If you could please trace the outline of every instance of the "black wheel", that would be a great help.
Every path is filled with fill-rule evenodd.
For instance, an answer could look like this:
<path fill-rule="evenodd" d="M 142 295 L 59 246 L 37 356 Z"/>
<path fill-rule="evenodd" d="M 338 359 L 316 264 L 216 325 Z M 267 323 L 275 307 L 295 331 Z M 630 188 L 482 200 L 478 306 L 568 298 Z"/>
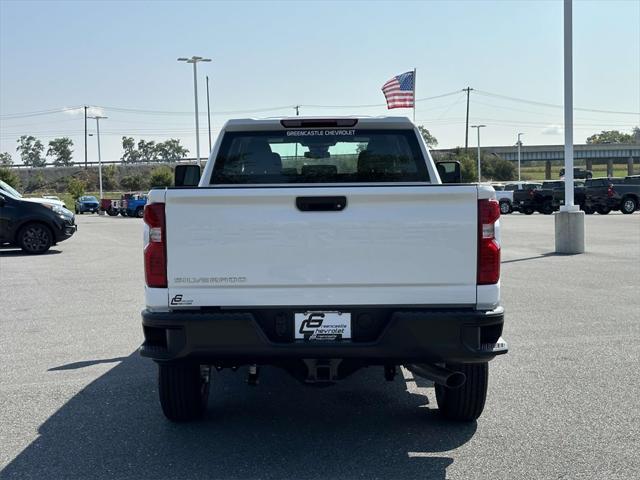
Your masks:
<path fill-rule="evenodd" d="M 532 215 L 534 213 L 534 209 L 530 207 L 526 207 L 522 209 L 522 212 L 526 215 Z"/>
<path fill-rule="evenodd" d="M 504 202 L 500 202 L 500 211 L 501 215 L 504 215 L 509 214 L 512 212 L 512 208 L 510 203 L 507 201 L 502 201 Z"/>
<path fill-rule="evenodd" d="M 110 210 L 107 210 L 107 214 L 110 216 L 117 216 L 118 214 L 118 212 L 112 209 L 108 209 Z"/>
<path fill-rule="evenodd" d="M 79 214 L 79 211 L 76 207 L 75 210 L 75 214 Z"/>
<path fill-rule="evenodd" d="M 540 210 L 542 214 L 548 215 L 552 214 L 554 210 L 552 204 L 549 202 L 545 202 Z"/>
<path fill-rule="evenodd" d="M 143 218 L 144 214 L 144 209 L 142 207 L 138 207 L 135 213 L 136 217 L 141 218 Z"/>
<path fill-rule="evenodd" d="M 585 214 L 590 215 L 594 213 L 594 209 L 591 207 L 587 206 L 583 206 L 581 207 Z"/>
<path fill-rule="evenodd" d="M 202 417 L 206 409 L 209 391 L 209 368 L 202 370 L 200 365 L 191 363 L 171 363 L 158 365 L 159 370 L 158 381 L 160 403 L 164 414 L 170 421 L 181 422 L 195 420 Z"/>
<path fill-rule="evenodd" d="M 487 393 L 489 371 L 488 370 L 488 363 L 469 364 L 447 364 L 446 368 L 464 373 L 466 377 L 465 383 L 460 387 L 456 389 L 452 389 L 439 385 L 435 384 L 435 390 L 438 407 L 441 414 L 446 418 L 450 420 L 470 422 L 478 418 L 484 409 Z"/>
<path fill-rule="evenodd" d="M 636 200 L 632 197 L 628 197 L 624 198 L 621 204 L 620 209 L 623 214 L 632 214 L 637 208 L 638 204 Z"/>
<path fill-rule="evenodd" d="M 612 210 L 608 207 L 597 207 L 596 210 L 597 213 L 601 215 L 607 215 Z"/>
<path fill-rule="evenodd" d="M 23 251 L 30 254 L 42 254 L 49 250 L 49 249 L 53 243 L 53 235 L 50 229 L 45 225 L 38 223 L 31 223 L 23 226 L 18 235 L 18 242 Z"/>

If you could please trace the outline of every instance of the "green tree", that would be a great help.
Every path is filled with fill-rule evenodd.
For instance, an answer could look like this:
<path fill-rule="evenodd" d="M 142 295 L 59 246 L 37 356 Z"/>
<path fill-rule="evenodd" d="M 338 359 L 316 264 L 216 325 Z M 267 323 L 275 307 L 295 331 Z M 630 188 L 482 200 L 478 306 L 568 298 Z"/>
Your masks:
<path fill-rule="evenodd" d="M 144 178 L 139 174 L 133 174 L 122 178 L 120 183 L 122 187 L 129 191 L 137 191 L 145 189 L 146 183 Z"/>
<path fill-rule="evenodd" d="M 17 141 L 19 144 L 16 149 L 20 154 L 21 159 L 24 165 L 34 167 L 43 167 L 46 163 L 46 159 L 41 156 L 44 149 L 43 144 L 33 136 L 22 135 Z"/>
<path fill-rule="evenodd" d="M 158 159 L 169 162 L 173 162 L 181 159 L 186 157 L 189 151 L 189 150 L 182 146 L 179 139 L 170 139 L 163 142 L 156 144 L 155 148 L 155 152 Z"/>
<path fill-rule="evenodd" d="M 86 186 L 83 181 L 73 177 L 68 180 L 67 189 L 68 193 L 72 196 L 74 200 L 77 200 L 80 196 L 84 195 Z"/>
<path fill-rule="evenodd" d="M 57 138 L 49 142 L 49 147 L 47 151 L 47 156 L 53 157 L 53 165 L 58 166 L 68 166 L 73 165 L 72 156 L 73 150 L 72 152 L 73 141 L 69 138 L 64 137 L 60 138 Z"/>
<path fill-rule="evenodd" d="M 435 147 L 439 144 L 438 143 L 437 139 L 430 133 L 428 129 L 421 125 L 417 127 L 425 142 L 429 147 Z"/>
<path fill-rule="evenodd" d="M 13 164 L 12 155 L 8 152 L 3 152 L 1 153 L 0 154 L 0 166 L 8 166 Z"/>
<path fill-rule="evenodd" d="M 173 173 L 170 167 L 165 166 L 161 166 L 156 168 L 151 172 L 150 179 L 150 187 L 167 187 L 172 185 L 173 181 Z"/>
<path fill-rule="evenodd" d="M 150 141 L 140 140 L 138 143 L 138 151 L 140 155 L 140 161 L 147 162 L 154 162 L 157 158 L 156 145 L 154 141 Z"/>
<path fill-rule="evenodd" d="M 21 183 L 20 178 L 14 170 L 4 166 L 0 166 L 0 179 L 16 189 L 18 189 Z"/>
<path fill-rule="evenodd" d="M 634 127 L 632 131 L 633 143 L 638 144 L 640 144 L 640 127 L 636 126 L 637 127 Z"/>
<path fill-rule="evenodd" d="M 140 152 L 136 149 L 135 140 L 131 137 L 126 137 L 122 136 L 122 147 L 124 152 L 121 158 L 123 163 L 136 163 L 140 161 Z"/>
<path fill-rule="evenodd" d="M 506 181 L 516 179 L 516 168 L 513 163 L 498 156 L 493 154 L 485 154 L 481 156 L 482 166 L 482 170 L 483 178 L 500 181 Z"/>
<path fill-rule="evenodd" d="M 117 171 L 116 166 L 112 164 L 107 166 L 103 168 L 102 173 L 103 184 L 103 188 L 107 190 L 111 190 L 115 189 L 117 185 L 116 176 Z"/>
<path fill-rule="evenodd" d="M 606 144 L 611 143 L 615 144 L 620 143 L 633 143 L 634 139 L 633 135 L 624 133 L 617 130 L 610 130 L 608 131 L 603 131 L 599 133 L 592 135 L 586 139 L 586 144 Z"/>

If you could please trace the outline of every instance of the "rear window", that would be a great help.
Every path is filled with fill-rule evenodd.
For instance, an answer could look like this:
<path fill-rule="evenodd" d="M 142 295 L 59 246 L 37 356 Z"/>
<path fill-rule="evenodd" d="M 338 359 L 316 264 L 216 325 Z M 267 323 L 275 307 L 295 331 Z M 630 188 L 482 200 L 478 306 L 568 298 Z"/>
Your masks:
<path fill-rule="evenodd" d="M 293 129 L 269 132 L 229 132 L 225 134 L 214 167 L 210 183 L 216 184 L 328 183 L 389 182 L 430 182 L 425 161 L 413 130 L 390 130 L 320 129 Z"/>

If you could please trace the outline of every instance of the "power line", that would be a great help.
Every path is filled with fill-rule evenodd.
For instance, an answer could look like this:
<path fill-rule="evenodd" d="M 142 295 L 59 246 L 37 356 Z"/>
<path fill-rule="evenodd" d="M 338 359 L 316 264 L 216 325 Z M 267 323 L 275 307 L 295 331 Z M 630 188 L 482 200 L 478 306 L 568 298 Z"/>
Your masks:
<path fill-rule="evenodd" d="M 54 114 L 59 113 L 63 113 L 69 111 L 78 110 L 83 108 L 81 105 L 76 107 L 68 107 L 55 109 L 36 111 L 30 112 L 16 113 L 6 114 L 0 115 L 0 119 L 9 119 L 26 118 L 38 116 Z"/>
<path fill-rule="evenodd" d="M 514 97 L 488 92 L 480 90 L 476 90 L 477 94 L 490 97 L 499 98 L 507 100 L 552 108 L 564 108 L 564 106 L 559 104 L 554 104 Z M 574 110 L 610 114 L 635 115 L 640 115 L 640 112 L 620 111 L 605 110 L 588 108 L 574 107 Z"/>

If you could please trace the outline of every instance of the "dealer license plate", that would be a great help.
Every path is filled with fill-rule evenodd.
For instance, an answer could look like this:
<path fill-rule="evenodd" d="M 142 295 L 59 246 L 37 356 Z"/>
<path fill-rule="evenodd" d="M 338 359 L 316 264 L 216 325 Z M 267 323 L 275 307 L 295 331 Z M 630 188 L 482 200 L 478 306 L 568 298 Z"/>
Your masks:
<path fill-rule="evenodd" d="M 319 311 L 308 311 L 303 313 L 295 313 L 294 319 L 295 333 L 295 339 L 310 341 L 332 341 L 346 339 L 351 339 L 351 313 Z"/>

